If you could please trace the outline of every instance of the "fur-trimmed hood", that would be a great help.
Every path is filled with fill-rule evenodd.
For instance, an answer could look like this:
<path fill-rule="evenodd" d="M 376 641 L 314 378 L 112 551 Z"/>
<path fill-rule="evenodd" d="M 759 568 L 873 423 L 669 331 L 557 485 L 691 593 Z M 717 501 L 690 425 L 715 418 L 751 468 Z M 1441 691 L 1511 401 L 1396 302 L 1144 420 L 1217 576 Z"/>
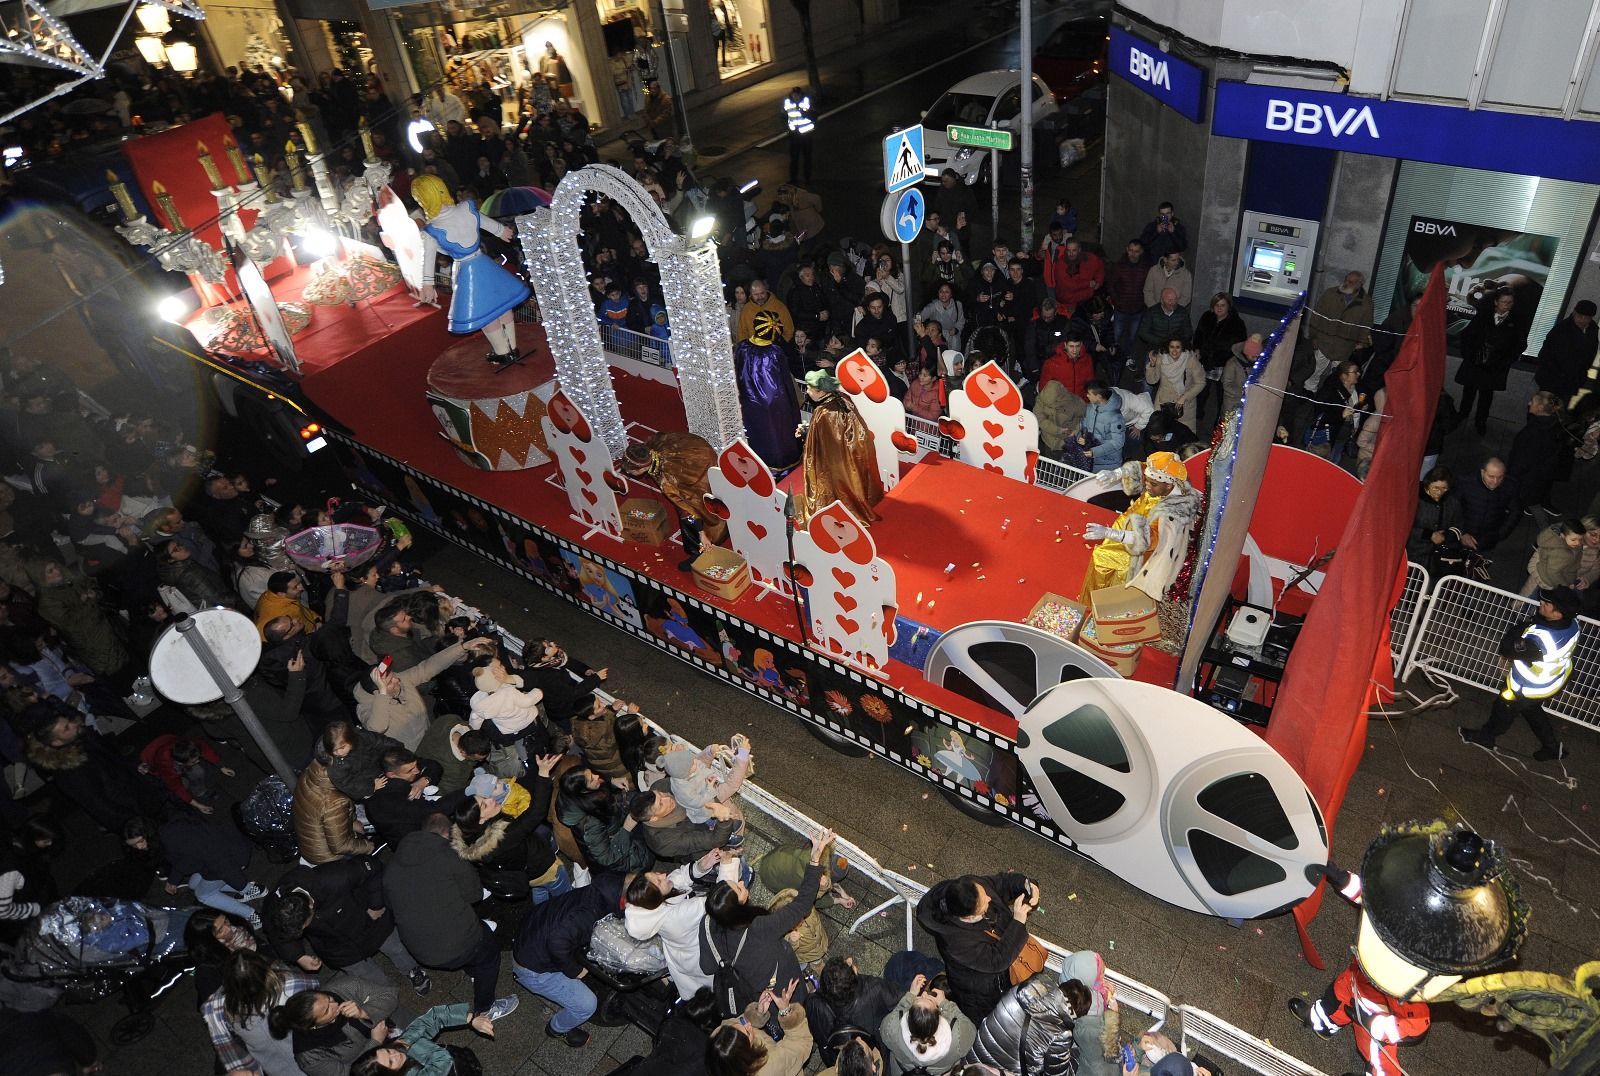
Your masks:
<path fill-rule="evenodd" d="M 470 842 L 466 840 L 465 834 L 460 825 L 452 825 L 450 842 L 452 847 L 459 856 L 466 861 L 476 863 L 491 857 L 501 844 L 510 824 L 509 820 L 502 818 L 495 818 L 488 823 L 483 832 Z"/>
<path fill-rule="evenodd" d="M 59 747 L 51 747 L 42 743 L 30 735 L 25 741 L 25 748 L 28 761 L 37 768 L 54 772 L 60 772 L 76 769 L 86 764 L 88 757 L 86 748 L 81 740 Z"/>

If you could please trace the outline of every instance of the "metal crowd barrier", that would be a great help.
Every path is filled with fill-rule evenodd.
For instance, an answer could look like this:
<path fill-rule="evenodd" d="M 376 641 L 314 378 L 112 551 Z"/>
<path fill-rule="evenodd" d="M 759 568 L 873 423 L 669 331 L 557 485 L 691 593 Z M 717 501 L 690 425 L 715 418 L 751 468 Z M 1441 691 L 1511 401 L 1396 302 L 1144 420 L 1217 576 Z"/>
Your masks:
<path fill-rule="evenodd" d="M 1422 606 L 1431 592 L 1432 582 L 1426 569 L 1414 562 L 1408 562 L 1403 592 L 1390 614 L 1390 647 L 1395 669 L 1402 669 L 1421 620 Z"/>
<path fill-rule="evenodd" d="M 1511 625 L 1531 619 L 1538 602 L 1467 578 L 1448 576 L 1438 581 L 1426 603 L 1414 644 L 1403 666 L 1403 676 L 1421 667 L 1455 681 L 1496 695 L 1504 686 L 1504 675 L 1498 654 L 1500 641 Z M 1565 689 L 1543 707 L 1546 712 L 1581 725 L 1600 728 L 1600 621 L 1580 616 L 1581 632 L 1574 658 L 1574 670 Z"/>
<path fill-rule="evenodd" d="M 609 325 L 600 325 L 600 332 L 603 350 L 613 357 L 628 359 L 667 369 L 674 369 L 669 341 L 622 327 Z"/>
<path fill-rule="evenodd" d="M 1177 1004 L 1163 993 L 1108 967 L 1106 975 L 1115 984 L 1118 1003 L 1166 1022 L 1165 1029 L 1184 1050 L 1200 1044 L 1264 1076 L 1324 1076 L 1321 1072 L 1266 1042 L 1197 1007 Z M 858 916 L 849 929 L 853 933 L 880 914 L 900 905 L 903 909 L 905 948 L 914 948 L 915 906 L 928 887 L 886 868 L 865 852 L 840 836 L 836 847 L 850 862 L 852 873 L 858 873 L 891 892 L 890 898 Z M 739 793 L 745 803 L 804 838 L 824 827 L 752 782 L 746 782 Z M 1050 955 L 1049 966 L 1058 973 L 1069 951 L 1041 938 Z"/>

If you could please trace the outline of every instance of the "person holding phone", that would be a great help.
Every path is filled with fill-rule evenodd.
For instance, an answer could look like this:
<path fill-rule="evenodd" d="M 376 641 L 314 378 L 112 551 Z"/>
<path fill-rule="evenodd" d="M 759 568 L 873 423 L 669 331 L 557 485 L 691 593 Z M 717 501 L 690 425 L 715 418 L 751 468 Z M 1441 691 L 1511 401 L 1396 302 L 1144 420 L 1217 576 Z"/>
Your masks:
<path fill-rule="evenodd" d="M 951 999 L 971 1021 L 981 1021 L 990 1013 L 1011 984 L 1011 967 L 1033 943 L 1026 926 L 1029 915 L 1039 906 L 1040 892 L 1036 885 L 1020 873 L 1008 872 L 993 876 L 966 876 L 937 883 L 918 901 L 917 922 L 934 937 L 949 977 Z"/>
<path fill-rule="evenodd" d="M 711 1035 L 706 1048 L 705 1067 L 710 1076 L 800 1076 L 814 1046 L 803 1004 L 793 999 L 801 980 L 793 977 L 780 993 L 768 988 L 738 1016 L 724 1021 Z M 766 1029 L 769 1020 L 775 1015 L 783 1032 L 782 1041 L 775 1041 Z"/>

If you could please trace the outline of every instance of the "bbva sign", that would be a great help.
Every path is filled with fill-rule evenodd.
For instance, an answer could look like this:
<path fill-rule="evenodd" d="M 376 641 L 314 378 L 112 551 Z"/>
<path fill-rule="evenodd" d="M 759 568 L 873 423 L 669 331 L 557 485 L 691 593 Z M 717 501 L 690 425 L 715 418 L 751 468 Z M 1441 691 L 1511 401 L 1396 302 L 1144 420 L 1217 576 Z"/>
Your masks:
<path fill-rule="evenodd" d="M 1153 86 L 1159 86 L 1171 92 L 1172 87 L 1167 60 L 1158 59 L 1135 46 L 1130 46 L 1129 53 L 1128 70 L 1131 75 Z"/>
<path fill-rule="evenodd" d="M 1304 135 L 1319 135 L 1325 132 L 1336 138 L 1346 135 L 1353 135 L 1365 129 L 1367 136 L 1373 139 L 1382 138 L 1370 106 L 1339 106 L 1308 101 L 1292 101 L 1274 98 L 1267 101 L 1265 128 L 1271 131 L 1290 131 Z"/>

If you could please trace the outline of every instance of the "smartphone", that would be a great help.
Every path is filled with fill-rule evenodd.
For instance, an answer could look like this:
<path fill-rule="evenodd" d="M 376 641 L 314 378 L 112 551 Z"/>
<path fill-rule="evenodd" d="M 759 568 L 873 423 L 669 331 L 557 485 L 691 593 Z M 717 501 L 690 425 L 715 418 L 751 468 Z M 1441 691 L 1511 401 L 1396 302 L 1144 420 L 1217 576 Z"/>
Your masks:
<path fill-rule="evenodd" d="M 1121 1059 L 1122 1067 L 1124 1072 L 1134 1068 L 1135 1060 L 1134 1050 L 1131 1044 L 1124 1043 L 1121 1048 Z"/>
<path fill-rule="evenodd" d="M 392 655 L 386 655 L 377 663 L 377 670 L 380 675 L 388 675 L 393 662 Z"/>

